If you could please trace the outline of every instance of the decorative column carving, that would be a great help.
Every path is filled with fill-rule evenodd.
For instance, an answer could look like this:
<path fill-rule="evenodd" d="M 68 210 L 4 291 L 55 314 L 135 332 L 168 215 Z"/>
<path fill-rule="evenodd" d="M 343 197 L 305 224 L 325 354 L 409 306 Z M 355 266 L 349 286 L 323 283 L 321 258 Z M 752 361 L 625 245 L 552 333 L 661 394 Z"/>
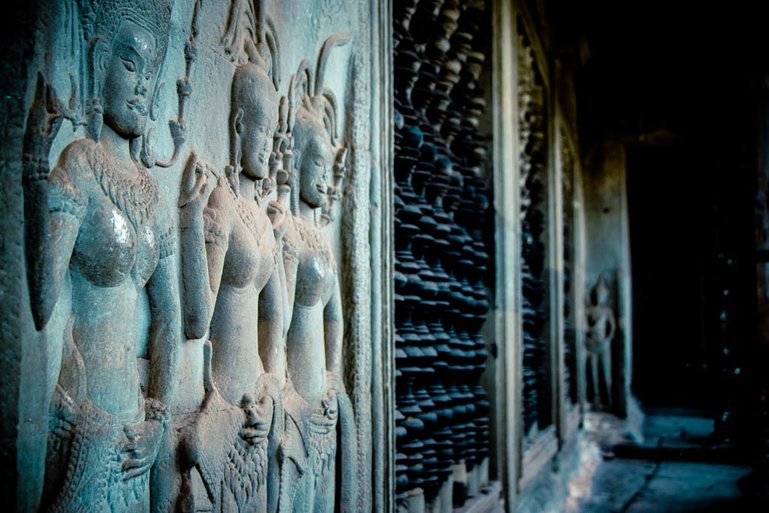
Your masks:
<path fill-rule="evenodd" d="M 563 337 L 564 377 L 566 385 L 566 398 L 572 404 L 579 404 L 579 399 L 577 343 L 577 334 L 575 290 L 576 253 L 575 242 L 575 157 L 567 142 L 566 133 L 562 130 L 560 135 L 561 149 L 562 222 L 563 294 Z"/>
<path fill-rule="evenodd" d="M 396 482 L 399 506 L 405 509 L 418 493 L 438 511 L 449 511 L 462 503 L 489 479 L 484 467 L 488 454 L 488 400 L 480 379 L 487 361 L 486 342 L 480 333 L 489 307 L 486 295 L 488 223 L 488 193 L 485 182 L 486 150 L 479 126 L 485 103 L 478 79 L 483 69 L 485 39 L 478 37 L 485 13 L 484 2 L 461 3 L 454 0 L 403 1 L 394 6 L 395 118 L 395 221 L 396 383 L 397 431 Z"/>
<path fill-rule="evenodd" d="M 521 218 L 521 250 L 523 337 L 523 379 L 522 406 L 524 427 L 523 432 L 527 437 L 552 425 L 552 384 L 550 378 L 550 353 L 548 345 L 546 324 L 547 286 L 545 270 L 548 234 L 547 203 L 548 148 L 547 91 L 524 23 L 519 18 L 518 29 L 519 144 L 519 154 Z"/>

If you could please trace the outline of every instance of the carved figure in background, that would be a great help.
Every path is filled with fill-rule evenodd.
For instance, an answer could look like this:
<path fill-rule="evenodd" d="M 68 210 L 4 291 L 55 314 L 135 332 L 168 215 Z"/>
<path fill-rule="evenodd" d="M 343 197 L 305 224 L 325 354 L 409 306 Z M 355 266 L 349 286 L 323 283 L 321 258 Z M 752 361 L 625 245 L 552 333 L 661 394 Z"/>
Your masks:
<path fill-rule="evenodd" d="M 333 93 L 324 87 L 324 71 L 330 50 L 349 41 L 344 36 L 333 35 L 322 46 L 315 74 L 306 60 L 301 63 L 289 86 L 289 98 L 292 115 L 293 153 L 291 205 L 292 214 L 284 237 L 286 270 L 292 314 L 287 337 L 287 361 L 290 384 L 284 395 L 284 406 L 286 413 L 286 434 L 282 454 L 280 511 L 299 513 L 332 513 L 337 500 L 344 510 L 354 503 L 350 496 L 354 478 L 354 425 L 351 406 L 342 379 L 343 316 L 337 263 L 320 227 L 331 218 L 331 204 L 340 194 L 346 150 L 340 145 L 336 128 L 337 106 Z M 337 480 L 337 461 L 341 462 L 341 484 Z"/>
<path fill-rule="evenodd" d="M 612 394 L 612 365 L 611 348 L 616 329 L 614 312 L 611 306 L 611 293 L 606 277 L 602 274 L 591 290 L 589 304 L 586 311 L 587 319 L 587 330 L 585 342 L 588 362 L 591 370 L 592 386 L 592 392 L 595 404 L 599 407 L 602 403 L 599 376 L 599 366 L 601 371 L 606 388 L 606 395 L 609 407 L 611 406 Z"/>
<path fill-rule="evenodd" d="M 208 336 L 211 345 L 207 347 L 206 395 L 201 412 L 185 439 L 188 457 L 203 479 L 213 512 L 273 512 L 277 509 L 278 466 L 269 462 L 275 459 L 283 423 L 280 394 L 286 375 L 285 350 L 286 286 L 280 240 L 285 212 L 277 201 L 269 204 L 269 216 L 263 203 L 272 181 L 269 176 L 273 137 L 278 125 L 279 97 L 271 72 L 273 60 L 267 45 L 258 44 L 263 35 L 256 40 L 245 40 L 248 61 L 236 67 L 231 89 L 230 132 L 230 164 L 221 176 L 191 156 L 183 178 L 182 193 L 179 201 L 182 230 L 185 331 L 188 338 L 197 339 Z"/>
<path fill-rule="evenodd" d="M 154 463 L 167 419 L 167 406 L 173 395 L 177 367 L 179 311 L 176 281 L 171 265 L 175 232 L 155 179 L 139 160 L 138 152 L 151 105 L 155 79 L 165 54 L 171 6 L 164 0 L 82 2 L 86 11 L 85 34 L 89 39 L 89 123 L 90 135 L 67 144 L 53 169 L 49 165 L 49 153 L 64 115 L 74 120 L 40 76 L 27 124 L 23 160 L 25 196 L 26 251 L 32 312 L 38 330 L 44 329 L 63 293 L 71 294 L 71 310 L 63 338 L 63 355 L 52 407 L 53 417 L 42 507 L 54 511 L 148 511 L 148 472 Z M 141 395 L 136 343 L 136 309 L 138 294 L 147 289 L 152 323 L 149 341 L 149 381 L 144 399 Z"/>

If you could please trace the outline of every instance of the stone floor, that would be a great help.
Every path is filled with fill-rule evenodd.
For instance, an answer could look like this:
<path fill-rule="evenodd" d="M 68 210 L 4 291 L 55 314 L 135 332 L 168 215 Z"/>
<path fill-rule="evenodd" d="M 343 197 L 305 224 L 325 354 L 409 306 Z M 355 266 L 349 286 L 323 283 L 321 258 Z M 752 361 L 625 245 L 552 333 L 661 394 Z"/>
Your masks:
<path fill-rule="evenodd" d="M 595 414 L 589 419 L 587 429 L 591 423 L 603 456 L 594 470 L 582 480 L 570 483 L 570 499 L 563 511 L 578 513 L 768 513 L 769 509 L 766 504 L 760 506 L 743 497 L 737 486 L 738 479 L 749 473 L 749 467 L 729 459 L 730 452 L 705 449 L 705 439 L 712 429 L 712 422 L 702 418 L 673 412 L 648 416 L 643 427 L 643 440 L 630 441 L 616 438 L 617 430 L 611 431 L 612 419 Z M 616 433 L 607 439 L 607 432 Z"/>

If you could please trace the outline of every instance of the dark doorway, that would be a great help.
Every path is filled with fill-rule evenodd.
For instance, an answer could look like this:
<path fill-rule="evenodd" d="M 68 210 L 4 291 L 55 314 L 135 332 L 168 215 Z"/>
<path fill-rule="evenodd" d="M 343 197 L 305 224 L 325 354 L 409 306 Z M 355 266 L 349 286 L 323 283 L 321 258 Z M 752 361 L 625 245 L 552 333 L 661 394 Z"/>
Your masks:
<path fill-rule="evenodd" d="M 659 146 L 637 146 L 628 148 L 627 160 L 633 294 L 633 391 L 646 408 L 682 408 L 713 412 L 717 406 L 713 400 L 715 379 L 716 357 L 713 353 L 713 310 L 710 278 L 714 251 L 713 203 L 706 163 L 698 162 L 692 149 L 682 144 Z"/>

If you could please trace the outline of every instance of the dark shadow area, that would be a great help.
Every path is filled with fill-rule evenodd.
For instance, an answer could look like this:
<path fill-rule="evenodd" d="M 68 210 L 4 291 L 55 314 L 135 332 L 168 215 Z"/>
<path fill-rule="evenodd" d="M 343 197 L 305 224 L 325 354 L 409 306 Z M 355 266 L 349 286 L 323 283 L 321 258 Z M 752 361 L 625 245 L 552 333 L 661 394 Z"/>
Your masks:
<path fill-rule="evenodd" d="M 645 407 L 684 408 L 713 416 L 722 439 L 747 441 L 755 424 L 756 394 L 754 367 L 756 296 L 754 226 L 756 167 L 757 100 L 768 90 L 764 76 L 769 67 L 769 32 L 765 28 L 769 4 L 743 1 L 721 8 L 677 2 L 614 2 L 603 0 L 558 1 L 550 4 L 560 38 L 583 41 L 583 65 L 578 68 L 576 80 L 580 143 L 585 155 L 608 139 L 625 146 L 633 296 L 633 369 L 632 389 Z"/>
<path fill-rule="evenodd" d="M 630 224 L 633 295 L 633 390 L 645 407 L 689 408 L 715 414 L 717 405 L 713 402 L 717 373 L 718 360 L 716 310 L 712 297 L 715 248 L 714 202 L 712 197 L 710 173 L 700 162 L 693 148 L 680 145 L 664 146 L 637 146 L 628 149 L 627 157 L 629 220 Z"/>

